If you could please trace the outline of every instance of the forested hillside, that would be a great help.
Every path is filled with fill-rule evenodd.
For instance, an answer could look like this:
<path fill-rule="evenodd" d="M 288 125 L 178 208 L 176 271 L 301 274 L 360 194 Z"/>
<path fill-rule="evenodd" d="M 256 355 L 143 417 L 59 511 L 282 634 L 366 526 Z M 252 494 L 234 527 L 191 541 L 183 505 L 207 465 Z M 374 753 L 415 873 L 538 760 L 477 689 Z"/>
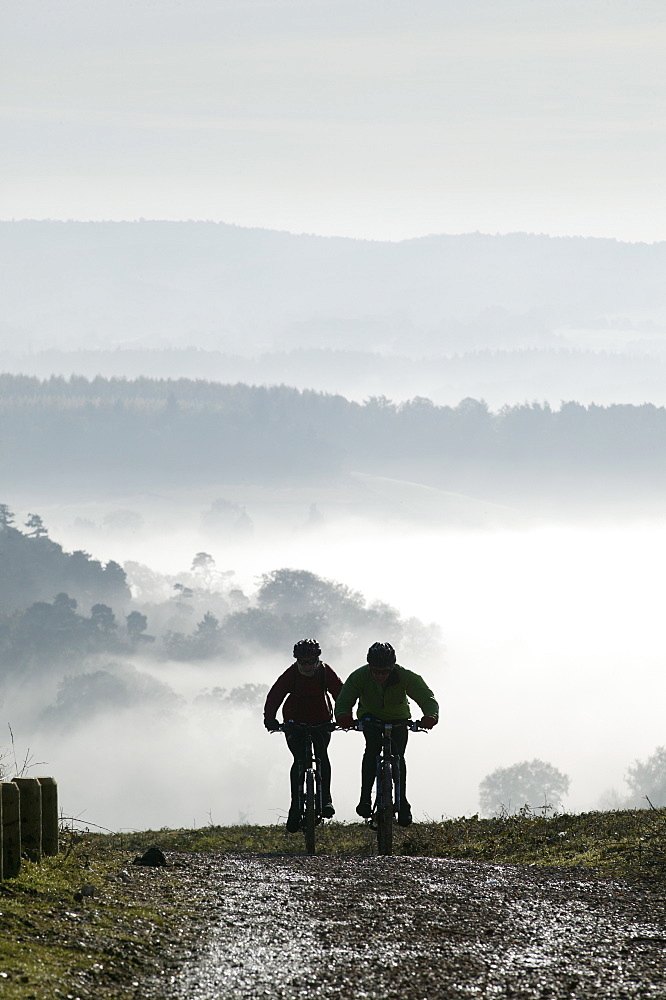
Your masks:
<path fill-rule="evenodd" d="M 666 409 L 649 404 L 598 406 L 566 402 L 558 409 L 536 403 L 491 410 L 481 401 L 467 398 L 454 407 L 436 406 L 422 397 L 397 405 L 380 396 L 359 404 L 341 397 L 281 387 L 267 388 L 184 380 L 45 379 L 0 375 L 0 466 L 15 485 L 87 484 L 141 487 L 175 484 L 269 483 L 330 480 L 356 470 L 381 475 L 396 475 L 456 490 L 527 483 L 530 489 L 551 489 L 564 482 L 610 482 L 661 489 L 666 482 Z"/>
<path fill-rule="evenodd" d="M 53 725 L 68 724 L 109 708 L 121 709 L 147 700 L 167 707 L 177 700 L 171 688 L 135 668 L 134 661 L 162 663 L 229 665 L 275 654 L 288 661 L 295 637 L 317 635 L 330 656 L 357 656 L 378 634 L 390 636 L 408 656 L 417 648 L 422 656 L 439 649 L 439 630 L 411 618 L 402 618 L 395 608 L 381 602 L 367 602 L 361 593 L 305 570 L 279 569 L 263 574 L 255 592 L 246 595 L 232 583 L 233 571 L 218 571 L 209 553 L 197 552 L 189 568 L 172 577 L 161 577 L 140 564 L 128 563 L 125 570 L 112 561 L 103 566 L 83 551 L 69 553 L 48 538 L 40 515 L 32 513 L 25 533 L 13 526 L 14 516 L 8 505 L 0 503 L 0 691 L 14 680 L 43 677 L 59 684 L 55 702 L 48 706 L 43 719 Z M 201 694 L 202 707 L 259 703 L 266 688 L 250 682 L 235 689 L 216 687 Z M 152 601 L 147 593 L 146 581 L 167 596 Z"/>
<path fill-rule="evenodd" d="M 88 612 L 93 605 L 104 602 L 123 606 L 130 601 L 130 594 L 124 571 L 118 563 L 111 561 L 104 565 L 84 551 L 65 552 L 62 546 L 48 538 L 48 530 L 39 514 L 30 514 L 22 532 L 15 524 L 14 514 L 7 505 L 0 503 L 0 614 L 22 609 L 37 601 L 52 600 L 57 593 L 66 591 Z"/>

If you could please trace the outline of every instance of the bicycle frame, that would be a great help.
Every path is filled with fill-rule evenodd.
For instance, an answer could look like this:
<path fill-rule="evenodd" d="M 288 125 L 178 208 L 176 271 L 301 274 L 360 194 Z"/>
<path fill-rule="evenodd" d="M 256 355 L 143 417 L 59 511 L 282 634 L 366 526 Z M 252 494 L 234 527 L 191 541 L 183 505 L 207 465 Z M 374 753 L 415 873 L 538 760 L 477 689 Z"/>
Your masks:
<path fill-rule="evenodd" d="M 375 797 L 371 816 L 368 822 L 372 829 L 377 829 L 378 853 L 382 855 L 392 855 L 393 818 L 399 813 L 402 802 L 402 790 L 400 772 L 401 754 L 394 752 L 392 736 L 394 728 L 405 727 L 414 732 L 428 731 L 417 722 L 410 720 L 391 722 L 375 719 L 360 719 L 356 726 L 361 732 L 366 725 L 382 730 L 382 747 L 376 759 L 376 770 Z"/>
<path fill-rule="evenodd" d="M 315 854 L 315 827 L 323 822 L 323 814 L 321 764 L 317 753 L 313 734 L 317 732 L 333 732 L 337 727 L 333 723 L 323 723 L 312 725 L 301 723 L 287 722 L 279 725 L 279 731 L 286 733 L 302 733 L 306 739 L 306 751 L 303 760 L 299 761 L 299 810 L 301 818 L 301 826 L 304 832 L 307 854 Z"/>

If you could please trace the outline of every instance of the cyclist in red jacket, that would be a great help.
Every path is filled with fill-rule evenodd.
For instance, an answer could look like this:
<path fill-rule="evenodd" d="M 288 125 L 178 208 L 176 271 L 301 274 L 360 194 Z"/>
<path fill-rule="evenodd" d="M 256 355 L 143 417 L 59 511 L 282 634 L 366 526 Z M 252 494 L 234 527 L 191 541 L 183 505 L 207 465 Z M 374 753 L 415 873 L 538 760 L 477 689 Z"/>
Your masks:
<path fill-rule="evenodd" d="M 302 639 L 295 643 L 293 650 L 295 661 L 275 682 L 268 693 L 264 709 L 264 725 L 270 732 L 278 729 L 277 711 L 284 700 L 283 717 L 285 722 L 307 723 L 312 725 L 332 721 L 333 711 L 329 693 L 335 701 L 342 687 L 342 681 L 329 665 L 320 661 L 321 649 L 316 639 Z M 291 789 L 291 803 L 286 825 L 289 832 L 295 832 L 299 829 L 300 821 L 298 802 L 299 796 L 299 777 L 302 773 L 303 765 L 307 766 L 306 755 L 307 744 L 305 736 L 299 733 L 286 733 L 287 744 L 294 758 L 290 773 Z M 313 740 L 321 764 L 323 816 L 330 819 L 335 813 L 331 797 L 331 768 L 327 750 L 331 733 L 313 733 Z"/>

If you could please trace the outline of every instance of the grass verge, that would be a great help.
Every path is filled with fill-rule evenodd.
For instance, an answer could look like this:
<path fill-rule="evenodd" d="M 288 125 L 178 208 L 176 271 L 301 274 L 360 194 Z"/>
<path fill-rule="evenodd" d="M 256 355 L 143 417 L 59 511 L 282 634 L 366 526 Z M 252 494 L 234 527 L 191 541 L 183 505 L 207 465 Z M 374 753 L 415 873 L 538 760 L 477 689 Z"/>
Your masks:
<path fill-rule="evenodd" d="M 0 993 L 9 1000 L 102 1000 L 157 996 L 201 935 L 186 879 L 171 852 L 303 853 L 302 836 L 286 834 L 284 826 L 246 826 L 150 831 L 128 835 L 67 834 L 62 853 L 37 865 L 25 862 L 19 877 L 0 885 Z M 584 868 L 600 876 L 631 878 L 663 886 L 666 881 L 666 810 L 634 810 L 545 817 L 528 813 L 482 820 L 476 817 L 417 823 L 406 830 L 396 829 L 395 854 L 510 864 Z M 318 833 L 317 850 L 324 855 L 367 856 L 375 853 L 374 834 L 363 824 L 327 823 Z M 132 866 L 133 857 L 155 843 L 172 862 L 166 869 Z M 92 895 L 80 895 L 85 885 Z"/>
<path fill-rule="evenodd" d="M 144 995 L 140 985 L 147 976 L 165 979 L 175 973 L 182 957 L 190 949 L 195 928 L 180 918 L 185 907 L 176 867 L 158 869 L 132 866 L 132 858 L 109 839 L 87 836 L 78 838 L 77 848 L 36 864 L 24 860 L 19 876 L 0 884 L 0 996 L 5 1000 L 126 1000 Z"/>

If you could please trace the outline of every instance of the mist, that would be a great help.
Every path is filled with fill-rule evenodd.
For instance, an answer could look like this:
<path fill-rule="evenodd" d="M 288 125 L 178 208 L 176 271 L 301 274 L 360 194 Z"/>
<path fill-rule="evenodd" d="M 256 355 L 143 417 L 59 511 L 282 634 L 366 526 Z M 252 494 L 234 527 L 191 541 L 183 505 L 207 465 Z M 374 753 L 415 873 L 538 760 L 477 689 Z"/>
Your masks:
<path fill-rule="evenodd" d="M 252 536 L 219 540 L 191 521 L 178 531 L 148 530 L 98 541 L 94 556 L 150 566 L 157 573 L 177 575 L 189 568 L 193 555 L 204 547 L 234 586 L 251 595 L 261 575 L 281 566 L 297 567 L 348 585 L 369 600 L 389 602 L 404 617 L 439 626 L 443 646 L 412 650 L 398 661 L 424 675 L 441 703 L 441 723 L 431 734 L 412 736 L 408 753 L 410 799 L 417 819 L 477 813 L 479 781 L 496 768 L 536 757 L 550 762 L 572 778 L 566 808 L 575 811 L 600 807 L 611 789 L 624 796 L 623 774 L 630 763 L 651 753 L 664 737 L 658 692 L 663 668 L 660 569 L 666 538 L 663 521 L 609 520 L 598 525 L 540 521 L 470 527 L 391 524 L 380 518 L 344 517 L 327 519 L 314 530 L 305 530 L 284 517 L 260 520 Z M 289 647 L 281 655 L 253 649 L 242 662 L 173 662 L 134 655 L 130 667 L 164 686 L 169 698 L 150 698 L 86 717 L 85 709 L 59 732 L 43 724 L 43 709 L 54 703 L 56 679 L 38 692 L 12 688 L 3 709 L 20 745 L 28 744 L 40 762 L 37 773 L 53 773 L 59 781 L 64 814 L 116 830 L 282 820 L 287 812 L 289 755 L 282 739 L 263 730 L 260 697 L 254 706 L 228 705 L 210 696 L 217 687 L 227 691 L 248 684 L 268 686 L 291 661 Z M 339 820 L 352 820 L 357 799 L 362 739 L 356 734 L 335 733 L 332 740 L 333 792 Z M 343 678 L 365 660 L 366 644 L 339 657 L 322 654 Z M 60 507 L 59 535 L 68 545 L 77 542 L 76 506 Z"/>

